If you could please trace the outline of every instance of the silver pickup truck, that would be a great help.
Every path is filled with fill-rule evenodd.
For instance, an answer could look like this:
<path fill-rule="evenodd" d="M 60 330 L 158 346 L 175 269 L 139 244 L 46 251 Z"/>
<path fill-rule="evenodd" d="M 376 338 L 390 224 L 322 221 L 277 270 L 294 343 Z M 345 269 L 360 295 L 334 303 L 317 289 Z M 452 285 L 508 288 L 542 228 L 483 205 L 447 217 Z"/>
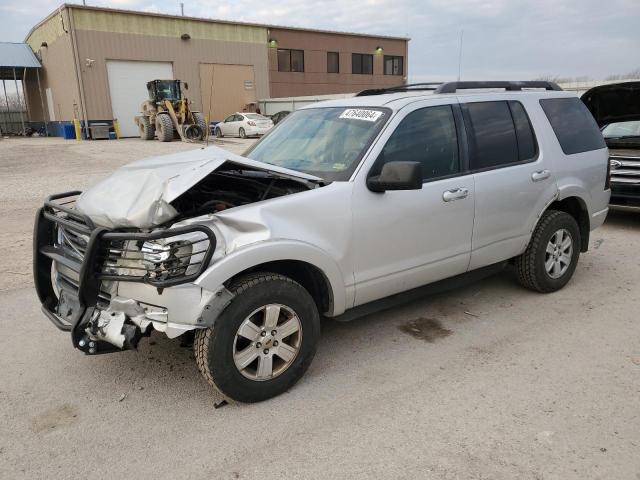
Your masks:
<path fill-rule="evenodd" d="M 34 271 L 36 288 L 45 314 L 58 328 L 70 332 L 73 346 L 89 355 L 136 348 L 140 339 L 156 329 L 171 338 L 193 334 L 196 362 L 205 378 L 228 398 L 246 402 L 260 401 L 288 390 L 305 372 L 313 358 L 319 338 L 321 316 L 350 318 L 392 295 L 490 267 L 512 264 L 522 285 L 539 292 L 557 291 L 571 279 L 580 253 L 588 250 L 590 231 L 602 224 L 608 212 L 607 147 L 593 118 L 579 98 L 549 82 L 456 82 L 437 85 L 423 84 L 364 91 L 355 97 L 315 104 L 292 113 L 241 156 L 213 147 L 139 161 L 121 168 L 86 191 L 51 195 L 37 214 L 34 235 Z"/>

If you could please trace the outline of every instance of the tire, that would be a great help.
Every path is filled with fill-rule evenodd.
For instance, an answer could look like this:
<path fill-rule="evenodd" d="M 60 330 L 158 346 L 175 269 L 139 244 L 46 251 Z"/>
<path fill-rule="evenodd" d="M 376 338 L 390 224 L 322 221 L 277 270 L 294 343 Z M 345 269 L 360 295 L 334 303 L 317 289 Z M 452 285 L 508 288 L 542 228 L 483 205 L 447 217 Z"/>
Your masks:
<path fill-rule="evenodd" d="M 543 293 L 554 292 L 564 287 L 571 278 L 576 268 L 580 253 L 581 238 L 577 221 L 570 215 L 561 211 L 549 210 L 542 215 L 534 231 L 528 247 L 523 254 L 515 258 L 515 265 L 519 283 L 526 288 Z M 567 245 L 567 237 L 570 242 L 570 251 L 563 246 L 554 247 L 555 244 Z"/>
<path fill-rule="evenodd" d="M 239 130 L 239 134 L 240 138 L 244 139 L 247 138 L 245 130 L 241 127 Z"/>
<path fill-rule="evenodd" d="M 143 116 L 139 118 L 138 126 L 141 139 L 146 140 L 153 140 L 155 135 L 155 126 L 151 125 L 149 117 Z"/>
<path fill-rule="evenodd" d="M 203 115 L 199 112 L 192 112 L 193 119 L 195 123 L 195 124 L 199 126 L 202 133 L 199 139 L 200 140 L 204 139 L 206 135 L 207 129 L 206 123 Z"/>
<path fill-rule="evenodd" d="M 215 134 L 216 138 L 222 138 L 223 136 L 221 129 L 218 127 L 216 127 L 215 130 Z"/>
<path fill-rule="evenodd" d="M 163 142 L 168 142 L 173 141 L 174 137 L 174 126 L 170 116 L 164 112 L 160 114 L 156 115 L 156 128 L 158 139 Z"/>
<path fill-rule="evenodd" d="M 320 323 L 318 311 L 312 297 L 302 286 L 289 278 L 275 273 L 261 272 L 242 276 L 229 287 L 236 296 L 218 318 L 214 327 L 197 331 L 194 344 L 196 362 L 205 379 L 227 397 L 237 401 L 249 403 L 261 401 L 278 395 L 288 390 L 301 378 L 309 366 L 315 354 L 320 333 Z M 239 333 L 240 327 L 244 328 L 251 319 L 256 319 L 258 325 L 267 320 L 266 312 L 262 318 L 262 308 L 278 306 L 277 325 L 272 332 L 297 320 L 298 331 L 280 339 L 282 344 L 277 344 L 277 338 L 252 322 L 252 328 L 246 330 L 254 338 L 252 342 Z M 268 357 L 269 347 L 273 364 L 272 374 L 260 377 L 262 361 Z M 296 349 L 296 355 L 291 354 L 287 363 L 278 353 L 286 341 L 288 349 L 282 353 Z M 239 358 L 246 358 L 246 368 L 242 369 L 236 363 L 239 352 L 249 352 Z M 296 318 L 288 316 L 291 312 L 295 313 Z M 253 355 L 257 355 L 255 359 L 250 361 Z"/>

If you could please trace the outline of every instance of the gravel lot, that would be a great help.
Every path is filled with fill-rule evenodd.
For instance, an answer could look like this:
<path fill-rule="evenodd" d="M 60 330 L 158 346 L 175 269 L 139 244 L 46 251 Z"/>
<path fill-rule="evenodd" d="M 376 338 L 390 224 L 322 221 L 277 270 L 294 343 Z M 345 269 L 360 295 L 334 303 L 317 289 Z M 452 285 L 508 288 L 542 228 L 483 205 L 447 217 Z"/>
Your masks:
<path fill-rule="evenodd" d="M 582 256 L 572 282 L 561 292 L 542 296 L 519 288 L 508 271 L 467 287 L 429 297 L 346 324 L 325 320 L 317 357 L 303 380 L 287 394 L 257 405 L 232 404 L 215 410 L 213 393 L 198 373 L 190 351 L 156 333 L 136 351 L 88 358 L 73 350 L 67 334 L 57 331 L 40 312 L 31 281 L 31 231 L 35 210 L 48 193 L 85 188 L 121 164 L 146 156 L 199 147 L 178 142 L 167 144 L 134 140 L 77 143 L 58 139 L 0 139 L 0 210 L 2 220 L 0 274 L 0 365 L 0 478 L 146 478 L 269 479 L 273 478 L 586 479 L 640 479 L 640 215 L 614 212 L 592 236 L 590 251 Z M 249 142 L 225 139 L 225 147 L 240 153 Z"/>

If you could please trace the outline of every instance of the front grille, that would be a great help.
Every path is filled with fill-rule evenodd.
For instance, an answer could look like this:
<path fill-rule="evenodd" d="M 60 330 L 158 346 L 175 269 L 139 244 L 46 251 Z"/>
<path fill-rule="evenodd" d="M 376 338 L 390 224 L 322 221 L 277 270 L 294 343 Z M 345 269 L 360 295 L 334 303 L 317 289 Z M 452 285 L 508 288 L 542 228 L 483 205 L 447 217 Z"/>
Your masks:
<path fill-rule="evenodd" d="M 58 231 L 57 245 L 65 250 L 68 254 L 77 258 L 82 262 L 86 253 L 86 249 L 89 241 L 89 236 L 84 234 L 79 233 L 67 227 L 59 226 Z"/>
<path fill-rule="evenodd" d="M 609 158 L 611 165 L 611 182 L 613 183 L 629 185 L 640 185 L 640 157 L 634 157 L 618 155 L 611 155 Z"/>

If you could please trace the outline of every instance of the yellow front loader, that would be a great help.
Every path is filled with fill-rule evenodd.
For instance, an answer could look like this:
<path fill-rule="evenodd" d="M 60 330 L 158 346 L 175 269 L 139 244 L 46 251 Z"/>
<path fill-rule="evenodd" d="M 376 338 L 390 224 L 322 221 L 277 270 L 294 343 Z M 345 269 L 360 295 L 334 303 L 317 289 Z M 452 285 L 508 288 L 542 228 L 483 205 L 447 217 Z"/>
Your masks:
<path fill-rule="evenodd" d="M 189 100 L 182 95 L 181 80 L 154 80 L 147 83 L 149 98 L 141 105 L 141 115 L 134 117 L 138 126 L 141 138 L 145 140 L 152 140 L 157 136 L 158 140 L 168 142 L 178 138 L 184 141 L 196 141 L 203 140 L 207 135 L 207 126 L 202 113 L 190 110 Z M 184 82 L 184 89 L 188 90 L 188 85 Z"/>

